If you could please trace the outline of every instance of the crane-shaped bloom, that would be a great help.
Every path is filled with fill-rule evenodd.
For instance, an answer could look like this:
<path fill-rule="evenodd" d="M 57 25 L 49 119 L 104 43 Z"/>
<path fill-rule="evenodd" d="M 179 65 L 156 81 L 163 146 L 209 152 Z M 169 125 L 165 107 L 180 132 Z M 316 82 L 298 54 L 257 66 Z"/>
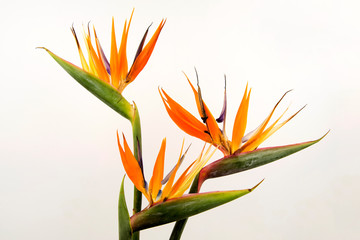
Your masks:
<path fill-rule="evenodd" d="M 216 150 L 212 151 L 210 145 L 205 152 L 205 145 L 198 158 L 184 171 L 180 177 L 175 181 L 176 174 L 185 156 L 186 152 L 183 154 L 183 143 L 179 158 L 176 165 L 164 179 L 164 164 L 166 143 L 166 139 L 163 139 L 154 167 L 152 177 L 148 185 L 144 177 L 142 166 L 140 166 L 130 149 L 123 134 L 123 148 L 120 142 L 119 135 L 117 134 L 118 145 L 122 162 L 125 170 L 128 176 L 138 190 L 142 192 L 149 202 L 150 206 L 156 203 L 165 201 L 172 198 L 181 197 L 189 187 L 195 177 L 198 173 L 208 161 Z"/>
<path fill-rule="evenodd" d="M 149 28 L 146 31 L 140 43 L 133 62 L 129 70 L 126 51 L 128 34 L 133 13 L 132 12 L 129 22 L 125 21 L 124 27 L 121 40 L 120 46 L 118 49 L 115 32 L 114 17 L 112 20 L 111 43 L 110 62 L 105 55 L 98 38 L 94 26 L 93 31 L 95 44 L 92 43 L 92 38 L 90 32 L 90 28 L 88 25 L 87 33 L 84 29 L 84 36 L 85 44 L 88 55 L 88 62 L 86 59 L 81 48 L 77 36 L 73 27 L 71 29 L 72 32 L 76 41 L 81 63 L 83 70 L 96 76 L 105 82 L 111 85 L 121 93 L 128 84 L 133 81 L 146 65 L 151 55 L 161 31 L 164 25 L 166 20 L 162 20 L 149 42 L 144 46 L 145 41 Z"/>
<path fill-rule="evenodd" d="M 261 123 L 259 127 L 245 135 L 249 102 L 251 90 L 246 87 L 242 100 L 237 112 L 233 128 L 232 137 L 231 141 L 226 135 L 225 129 L 226 111 L 226 83 L 225 85 L 223 109 L 219 118 L 215 119 L 202 98 L 201 91 L 198 83 L 197 91 L 191 83 L 188 77 L 185 75 L 190 85 L 194 95 L 198 111 L 202 121 L 199 120 L 186 110 L 169 96 L 163 89 L 159 89 L 160 94 L 166 109 L 170 117 L 180 129 L 190 135 L 198 138 L 213 145 L 221 150 L 225 156 L 234 154 L 235 153 L 246 152 L 255 150 L 259 145 L 296 115 L 301 109 L 283 122 L 278 123 L 287 110 L 271 124 L 269 123 L 277 107 L 287 92 L 280 99 L 266 119 Z M 221 130 L 217 124 L 223 122 L 223 129 Z"/>

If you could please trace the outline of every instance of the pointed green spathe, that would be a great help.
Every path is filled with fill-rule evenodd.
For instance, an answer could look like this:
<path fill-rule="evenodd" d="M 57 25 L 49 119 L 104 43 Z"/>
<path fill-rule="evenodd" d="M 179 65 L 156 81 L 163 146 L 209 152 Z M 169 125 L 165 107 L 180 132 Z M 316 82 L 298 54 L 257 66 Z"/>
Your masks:
<path fill-rule="evenodd" d="M 61 58 L 45 48 L 41 48 L 47 51 L 56 62 L 78 82 L 89 91 L 106 104 L 121 115 L 131 121 L 133 114 L 133 109 L 131 105 L 117 90 L 107 83 L 106 83 L 95 76 L 87 72 L 67 61 Z"/>
<path fill-rule="evenodd" d="M 317 140 L 311 141 L 290 145 L 274 147 L 259 149 L 254 151 L 231 155 L 218 160 L 208 165 L 201 170 L 199 174 L 198 190 L 200 189 L 202 184 L 206 179 L 219 177 L 228 175 L 240 172 L 264 165 L 272 162 L 297 152 L 306 148 L 318 142 L 327 135 L 327 132 L 324 136 Z"/>
<path fill-rule="evenodd" d="M 136 214 L 131 217 L 131 225 L 134 232 L 140 230 L 157 226 L 176 221 L 198 214 L 226 203 L 236 199 L 254 190 L 261 182 L 254 187 L 250 189 L 230 191 L 223 191 L 193 194 L 184 195 L 183 197 L 172 199 L 155 205 Z"/>
<path fill-rule="evenodd" d="M 127 207 L 125 199 L 124 188 L 124 180 L 125 176 L 124 176 L 122 181 L 119 198 L 118 211 L 119 234 L 119 240 L 127 240 L 131 239 L 132 235 L 132 230 L 130 224 L 130 218 Z"/>

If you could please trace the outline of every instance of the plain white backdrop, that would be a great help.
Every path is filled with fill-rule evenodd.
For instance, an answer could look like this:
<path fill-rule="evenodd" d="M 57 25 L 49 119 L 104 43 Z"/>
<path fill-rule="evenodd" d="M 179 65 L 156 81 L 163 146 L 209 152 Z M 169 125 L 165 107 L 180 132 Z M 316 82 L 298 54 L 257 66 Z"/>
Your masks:
<path fill-rule="evenodd" d="M 198 69 L 204 100 L 216 116 L 222 110 L 223 74 L 227 75 L 228 93 L 228 133 L 232 128 L 232 124 L 247 82 L 253 90 L 250 102 L 248 130 L 255 128 L 267 115 L 284 92 L 294 88 L 282 104 L 277 114 L 291 104 L 288 116 L 304 105 L 309 104 L 300 114 L 265 142 L 262 146 L 276 146 L 317 139 L 330 129 L 330 134 L 319 143 L 303 151 L 271 164 L 242 173 L 206 182 L 202 191 L 241 189 L 252 187 L 265 177 L 264 182 L 252 193 L 228 204 L 191 218 L 183 235 L 184 239 L 359 239 L 360 165 L 358 156 L 360 108 L 360 5 L 358 1 L 293 0 L 211 1 L 92 1 L 42 1 L 14 1 L 3 2 L 0 11 L 1 33 L 0 55 L 1 83 L 0 106 L 0 238 L 5 240 L 36 239 L 117 239 L 117 199 L 121 179 L 124 173 L 116 144 L 116 130 L 123 132 L 131 142 L 130 124 L 80 86 L 39 47 L 45 47 L 75 64 L 80 64 L 70 27 L 72 23 L 81 37 L 82 24 L 94 24 L 105 52 L 109 54 L 111 19 L 114 15 L 119 38 L 124 21 L 135 7 L 128 43 L 128 56 L 131 62 L 144 31 L 152 22 L 151 35 L 163 17 L 167 21 L 150 61 L 138 78 L 123 92 L 126 98 L 137 103 L 141 114 L 145 173 L 149 177 L 163 137 L 167 138 L 166 168 L 170 169 L 177 159 L 183 137 L 192 146 L 187 159 L 187 164 L 196 157 L 202 146 L 201 141 L 186 135 L 167 116 L 157 90 L 160 85 L 187 109 L 197 116 L 193 95 L 181 71 L 185 71 L 195 82 L 194 66 Z M 172 229 L 172 224 L 142 231 L 142 239 L 167 239 Z M 132 203 L 132 184 L 127 178 L 126 189 L 128 205 Z M 218 153 L 212 160 L 222 156 Z"/>

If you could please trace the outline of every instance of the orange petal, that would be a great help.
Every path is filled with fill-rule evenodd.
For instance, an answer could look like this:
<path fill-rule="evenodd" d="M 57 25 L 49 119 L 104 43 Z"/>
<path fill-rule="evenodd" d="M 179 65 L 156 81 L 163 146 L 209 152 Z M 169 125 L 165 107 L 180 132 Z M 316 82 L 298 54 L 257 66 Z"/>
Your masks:
<path fill-rule="evenodd" d="M 164 138 L 162 142 L 161 147 L 156 160 L 153 171 L 153 174 L 149 184 L 149 192 L 153 202 L 155 202 L 157 197 L 158 193 L 162 186 L 161 182 L 163 178 L 164 170 L 164 163 L 165 153 L 166 143 L 166 139 Z"/>
<path fill-rule="evenodd" d="M 133 155 L 128 145 L 124 136 L 123 134 L 124 146 L 124 150 L 121 146 L 118 133 L 117 134 L 117 140 L 122 162 L 125 170 L 130 179 L 138 190 L 142 192 L 148 199 L 148 195 L 145 189 L 144 179 L 140 168 L 138 162 Z"/>
<path fill-rule="evenodd" d="M 247 123 L 247 117 L 249 102 L 250 95 L 251 89 L 250 89 L 249 93 L 247 93 L 248 85 L 247 85 L 240 105 L 235 119 L 233 129 L 231 146 L 232 152 L 235 152 L 239 147 L 241 143 L 241 141 L 244 135 Z"/>
<path fill-rule="evenodd" d="M 166 21 L 167 20 L 162 20 L 154 34 L 150 40 L 143 49 L 135 60 L 126 78 L 127 83 L 128 82 L 132 82 L 142 70 L 144 68 L 148 61 L 152 53 L 157 41 L 161 31 Z"/>

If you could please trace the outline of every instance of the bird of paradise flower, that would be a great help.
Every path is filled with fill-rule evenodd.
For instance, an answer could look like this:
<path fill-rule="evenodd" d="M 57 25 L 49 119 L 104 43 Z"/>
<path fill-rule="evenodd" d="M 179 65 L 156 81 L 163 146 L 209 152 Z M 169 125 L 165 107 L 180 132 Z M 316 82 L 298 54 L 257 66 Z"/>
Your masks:
<path fill-rule="evenodd" d="M 193 92 L 195 99 L 198 111 L 202 120 L 202 122 L 195 117 L 169 96 L 163 89 L 159 89 L 160 95 L 167 111 L 170 117 L 178 127 L 188 134 L 211 144 L 218 148 L 226 156 L 255 150 L 259 145 L 299 113 L 303 108 L 299 110 L 285 121 L 278 123 L 288 109 L 283 112 L 280 117 L 276 119 L 270 126 L 269 123 L 278 105 L 284 97 L 289 91 L 285 93 L 277 103 L 268 116 L 256 129 L 246 134 L 245 133 L 247 122 L 247 117 L 251 90 L 247 85 L 240 105 L 237 112 L 234 122 L 231 141 L 227 136 L 225 131 L 226 111 L 227 104 L 226 95 L 226 82 L 225 80 L 224 102 L 222 111 L 220 117 L 216 119 L 215 118 L 203 100 L 200 87 L 198 82 L 197 91 L 185 74 Z M 218 123 L 223 123 L 223 130 L 219 128 Z"/>
<path fill-rule="evenodd" d="M 125 170 L 128 176 L 138 190 L 146 197 L 149 202 L 149 206 L 154 205 L 152 204 L 163 202 L 169 199 L 181 197 L 190 186 L 193 180 L 199 172 L 213 155 L 216 149 L 212 151 L 210 145 L 205 152 L 205 145 L 198 158 L 194 161 L 188 167 L 175 182 L 175 176 L 186 154 L 187 150 L 183 153 L 184 142 L 183 142 L 179 158 L 177 164 L 164 179 L 164 164 L 166 143 L 166 139 L 163 139 L 154 167 L 152 177 L 148 186 L 145 179 L 142 167 L 142 159 L 139 161 L 136 160 L 123 134 L 123 148 L 120 142 L 119 135 L 117 134 L 118 145 L 122 162 Z M 163 189 L 161 188 L 165 185 Z"/>
<path fill-rule="evenodd" d="M 161 31 L 166 21 L 167 20 L 162 20 L 149 42 L 144 46 L 144 45 L 149 29 L 147 29 L 140 43 L 133 62 L 129 70 L 126 51 L 128 34 L 133 14 L 132 12 L 129 22 L 125 21 L 125 22 L 119 49 L 117 46 L 115 31 L 114 18 L 112 20 L 111 45 L 110 62 L 107 57 L 106 57 L 102 48 L 96 32 L 95 27 L 93 29 L 95 42 L 95 46 L 91 41 L 90 27 L 88 25 L 87 34 L 84 29 L 84 36 L 85 44 L 88 55 L 88 62 L 86 59 L 81 48 L 79 41 L 74 28 L 70 27 L 76 42 L 82 67 L 83 70 L 96 76 L 105 82 L 113 86 L 118 92 L 122 93 L 126 86 L 134 80 L 143 69 L 147 63 L 151 55 Z"/>

